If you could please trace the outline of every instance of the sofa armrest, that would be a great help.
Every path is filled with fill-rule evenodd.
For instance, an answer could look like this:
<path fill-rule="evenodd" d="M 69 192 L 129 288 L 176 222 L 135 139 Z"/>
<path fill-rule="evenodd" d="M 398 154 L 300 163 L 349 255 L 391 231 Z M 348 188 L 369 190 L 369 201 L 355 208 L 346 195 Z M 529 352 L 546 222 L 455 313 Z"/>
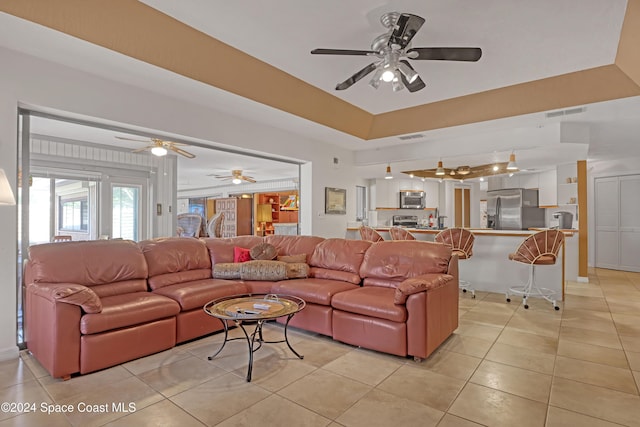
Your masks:
<path fill-rule="evenodd" d="M 30 292 L 51 302 L 58 302 L 80 306 L 85 313 L 100 313 L 102 310 L 102 304 L 100 299 L 96 293 L 88 287 L 82 285 L 71 283 L 58 283 L 54 284 L 48 283 L 33 283 L 29 285 Z"/>
<path fill-rule="evenodd" d="M 438 288 L 445 285 L 447 283 L 454 280 L 454 276 L 448 274 L 433 273 L 429 274 L 426 274 L 406 279 L 397 286 L 394 295 L 394 304 L 405 304 L 408 296 L 416 293 Z"/>

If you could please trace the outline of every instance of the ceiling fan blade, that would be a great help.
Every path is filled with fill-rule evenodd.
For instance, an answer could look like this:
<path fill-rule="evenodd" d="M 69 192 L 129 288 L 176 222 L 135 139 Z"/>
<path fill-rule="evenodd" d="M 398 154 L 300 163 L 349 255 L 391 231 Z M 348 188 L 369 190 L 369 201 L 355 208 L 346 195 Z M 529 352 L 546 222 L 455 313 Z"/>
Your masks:
<path fill-rule="evenodd" d="M 244 180 L 251 183 L 255 183 L 257 181 L 251 177 L 247 176 L 240 176 L 240 179 Z"/>
<path fill-rule="evenodd" d="M 132 141 L 150 143 L 148 142 L 152 142 L 148 139 L 136 139 L 125 137 L 115 136 L 116 139 Z"/>
<path fill-rule="evenodd" d="M 147 150 L 152 148 L 156 146 L 157 145 L 149 145 L 147 146 L 142 148 L 136 149 L 131 151 L 131 153 L 139 153 Z"/>
<path fill-rule="evenodd" d="M 359 50 L 337 49 L 330 49 L 318 48 L 311 51 L 310 53 L 313 54 L 336 55 L 358 55 L 360 56 L 375 55 L 376 52 L 368 50 Z"/>
<path fill-rule="evenodd" d="M 409 92 L 417 92 L 427 86 L 419 76 L 411 83 L 409 83 L 405 76 L 401 72 L 400 75 L 403 83 Z M 411 70 L 416 71 L 407 60 L 401 60 L 401 62 L 407 65 Z"/>
<path fill-rule="evenodd" d="M 396 45 L 400 46 L 400 49 L 404 49 L 410 42 L 420 28 L 421 28 L 425 21 L 422 17 L 415 15 L 403 13 L 398 18 L 395 28 L 389 38 L 388 46 Z"/>
<path fill-rule="evenodd" d="M 437 60 L 460 61 L 470 61 L 474 62 L 479 60 L 482 56 L 482 52 L 481 48 L 463 47 L 431 48 L 422 47 L 424 48 L 412 48 L 407 51 L 407 55 L 410 59 L 419 60 Z M 418 53 L 416 57 L 414 53 Z"/>
<path fill-rule="evenodd" d="M 372 72 L 377 68 L 376 63 L 371 63 L 353 75 L 343 82 L 336 85 L 336 90 L 343 90 L 348 88 L 367 75 Z"/>
<path fill-rule="evenodd" d="M 172 145 L 169 145 L 167 148 L 172 151 L 191 159 L 196 157 L 195 155 L 191 153 L 179 148 Z"/>

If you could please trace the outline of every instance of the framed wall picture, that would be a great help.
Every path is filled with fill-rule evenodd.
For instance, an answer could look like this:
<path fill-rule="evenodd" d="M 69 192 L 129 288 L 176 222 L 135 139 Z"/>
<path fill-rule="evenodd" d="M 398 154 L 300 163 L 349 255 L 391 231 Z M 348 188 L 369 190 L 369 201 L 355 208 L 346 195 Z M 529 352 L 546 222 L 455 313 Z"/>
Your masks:
<path fill-rule="evenodd" d="M 337 214 L 346 215 L 346 189 L 342 189 L 336 188 L 325 187 L 325 214 Z"/>

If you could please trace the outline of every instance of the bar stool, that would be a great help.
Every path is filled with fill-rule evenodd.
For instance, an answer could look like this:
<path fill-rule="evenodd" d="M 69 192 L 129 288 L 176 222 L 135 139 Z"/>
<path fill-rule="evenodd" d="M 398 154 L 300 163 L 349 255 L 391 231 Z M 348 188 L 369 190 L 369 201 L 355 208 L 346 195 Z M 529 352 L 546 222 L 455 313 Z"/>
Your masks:
<path fill-rule="evenodd" d="M 389 230 L 390 235 L 392 240 L 416 240 L 415 236 L 407 230 L 404 228 L 396 226 L 392 226 Z"/>
<path fill-rule="evenodd" d="M 365 240 L 370 241 L 375 243 L 376 242 L 382 241 L 384 240 L 382 236 L 374 229 L 368 226 L 361 226 L 359 229 L 360 235 L 362 240 Z"/>
<path fill-rule="evenodd" d="M 564 234 L 558 230 L 545 230 L 531 235 L 524 240 L 517 249 L 515 253 L 509 254 L 509 259 L 513 261 L 529 264 L 530 268 L 528 281 L 525 285 L 510 287 L 506 294 L 506 301 L 511 302 L 510 295 L 522 295 L 523 299 L 524 308 L 528 309 L 527 299 L 531 296 L 537 297 L 541 297 L 552 303 L 555 310 L 560 310 L 554 298 L 556 291 L 546 288 L 539 287 L 535 285 L 535 267 L 543 265 L 554 265 L 557 260 L 557 256 L 560 249 L 564 243 Z"/>
<path fill-rule="evenodd" d="M 472 250 L 475 239 L 475 237 L 471 231 L 463 228 L 449 228 L 440 232 L 435 236 L 434 241 L 441 243 L 446 244 L 452 247 L 453 253 L 457 254 L 459 259 L 462 260 L 470 258 L 473 254 Z M 468 290 L 472 294 L 472 298 L 475 298 L 475 291 L 471 286 L 470 282 L 463 280 L 459 280 L 459 287 L 465 294 Z"/>

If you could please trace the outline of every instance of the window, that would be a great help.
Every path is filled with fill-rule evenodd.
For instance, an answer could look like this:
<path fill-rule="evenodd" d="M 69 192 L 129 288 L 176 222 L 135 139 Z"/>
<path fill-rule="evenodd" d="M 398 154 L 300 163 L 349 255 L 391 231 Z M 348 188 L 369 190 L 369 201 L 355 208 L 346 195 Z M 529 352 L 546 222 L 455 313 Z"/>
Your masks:
<path fill-rule="evenodd" d="M 70 231 L 84 232 L 88 231 L 89 221 L 88 197 L 80 197 L 82 198 L 67 199 L 59 198 L 60 202 L 59 210 L 60 214 L 59 219 L 59 230 Z"/>
<path fill-rule="evenodd" d="M 120 238 L 137 241 L 139 233 L 140 186 L 128 186 L 114 185 L 112 188 L 112 238 Z"/>
<path fill-rule="evenodd" d="M 362 186 L 356 186 L 356 221 L 363 221 L 366 217 L 367 204 L 366 195 L 366 187 Z"/>

